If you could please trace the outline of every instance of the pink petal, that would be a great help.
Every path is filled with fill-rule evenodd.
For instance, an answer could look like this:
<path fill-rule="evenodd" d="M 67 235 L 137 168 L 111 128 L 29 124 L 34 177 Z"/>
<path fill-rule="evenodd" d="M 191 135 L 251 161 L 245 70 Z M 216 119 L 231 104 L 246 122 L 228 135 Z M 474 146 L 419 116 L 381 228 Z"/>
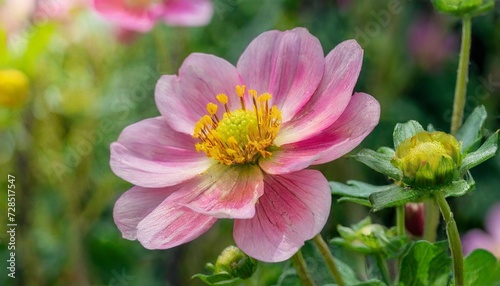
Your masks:
<path fill-rule="evenodd" d="M 495 243 L 492 237 L 487 234 L 481 230 L 477 229 L 473 229 L 465 234 L 462 238 L 462 243 L 464 254 L 467 255 L 475 249 L 484 249 L 489 251 L 495 254 Z"/>
<path fill-rule="evenodd" d="M 380 115 L 380 105 L 374 98 L 367 94 L 361 93 L 355 93 L 341 116 L 329 127 L 318 134 L 305 140 L 290 144 L 283 145 L 268 158 L 261 158 L 258 163 L 266 173 L 275 174 L 282 174 L 297 171 L 305 168 L 313 164 L 320 164 L 328 162 L 338 158 L 344 155 L 356 147 L 373 129 L 378 123 Z"/>
<path fill-rule="evenodd" d="M 177 131 L 192 135 L 194 130 L 195 123 L 199 121 L 201 117 L 208 114 L 206 109 L 207 103 L 212 102 L 218 104 L 219 108 L 218 115 L 221 119 L 224 108 L 216 101 L 216 95 L 220 93 L 225 93 L 229 98 L 229 105 L 231 109 L 235 108 L 239 108 L 240 101 L 235 92 L 236 85 L 243 85 L 241 79 L 235 67 L 223 59 L 211 55 L 195 53 L 187 57 L 183 63 L 179 71 L 179 76 L 171 75 L 162 76 L 159 80 L 156 87 L 155 94 L 156 103 L 160 112 L 167 120 L 173 129 Z"/>
<path fill-rule="evenodd" d="M 355 40 L 349 40 L 341 43 L 328 54 L 325 60 L 325 72 L 318 88 L 311 98 L 307 103 L 293 119 L 287 123 L 282 125 L 279 135 L 274 142 L 278 146 L 303 140 L 320 132 L 329 126 L 339 118 L 350 101 L 361 68 L 363 56 L 363 51 L 359 45 Z"/>
<path fill-rule="evenodd" d="M 220 218 L 252 218 L 255 214 L 255 205 L 264 192 L 263 180 L 263 176 L 259 167 L 254 165 L 228 166 L 220 164 L 216 164 L 195 179 L 188 182 L 177 192 L 171 196 L 171 200 L 177 201 L 179 205 L 185 206 L 196 212 Z"/>
<path fill-rule="evenodd" d="M 120 231 L 121 231 L 124 238 L 131 240 L 137 239 L 137 224 L 149 214 L 174 191 L 178 188 L 174 187 L 169 187 L 157 189 L 149 189 L 135 186 L 123 194 L 121 196 L 116 202 L 113 211 L 114 220 Z"/>
<path fill-rule="evenodd" d="M 286 32 L 274 31 L 266 32 L 260 35 L 251 42 L 238 61 L 237 67 L 246 83 L 248 89 L 256 89 L 259 93 L 268 92 L 273 96 L 272 102 L 282 111 L 283 122 L 288 122 L 310 98 L 316 89 L 323 75 L 324 67 L 324 57 L 321 45 L 318 40 L 305 29 L 297 28 Z"/>
<path fill-rule="evenodd" d="M 266 176 L 264 183 L 264 194 L 259 200 L 255 217 L 243 220 L 235 220 L 233 235 L 236 243 L 245 253 L 259 260 L 267 262 L 278 262 L 290 258 L 305 242 L 319 233 L 326 223 L 329 213 L 331 202 L 330 188 L 326 179 L 318 170 L 304 170 L 294 173 L 275 176 Z"/>
<path fill-rule="evenodd" d="M 176 205 L 172 200 L 167 199 L 159 205 L 137 225 L 137 238 L 144 247 L 150 249 L 165 249 L 174 247 L 186 243 L 195 239 L 210 229 L 213 224 L 217 221 L 217 218 L 197 213 L 187 208 Z"/>
<path fill-rule="evenodd" d="M 172 130 L 162 117 L 147 119 L 131 125 L 124 129 L 116 142 L 111 144 L 111 154 L 110 165 L 114 173 L 125 180 L 140 186 L 153 188 L 169 186 L 177 184 L 193 177 L 201 173 L 214 163 L 212 160 L 208 159 L 204 153 L 195 151 L 195 140 L 190 136 Z"/>
<path fill-rule="evenodd" d="M 213 13 L 213 6 L 211 0 L 170 0 L 166 1 L 166 5 L 163 17 L 166 23 L 171 25 L 188 26 L 200 26 L 205 25 L 209 23 L 212 17 Z"/>
<path fill-rule="evenodd" d="M 492 209 L 489 212 L 486 219 L 486 229 L 492 236 L 496 241 L 498 245 L 499 250 L 500 252 L 500 203 L 495 205 L 494 205 Z"/>
<path fill-rule="evenodd" d="M 93 0 L 94 9 L 105 18 L 115 23 L 124 28 L 137 31 L 144 32 L 149 31 L 154 25 L 155 21 L 155 17 L 152 12 L 153 8 L 151 7 L 144 7 L 132 8 L 127 6 L 124 0 Z"/>

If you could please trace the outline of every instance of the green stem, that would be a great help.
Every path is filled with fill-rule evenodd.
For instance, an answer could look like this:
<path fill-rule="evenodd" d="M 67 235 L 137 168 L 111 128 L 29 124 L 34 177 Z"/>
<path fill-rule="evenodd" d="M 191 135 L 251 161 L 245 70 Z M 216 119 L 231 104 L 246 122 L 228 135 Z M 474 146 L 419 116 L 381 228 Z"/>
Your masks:
<path fill-rule="evenodd" d="M 434 242 L 436 241 L 436 237 L 437 229 L 439 222 L 439 210 L 434 200 L 430 200 L 426 202 L 425 203 L 425 211 L 424 232 L 423 239 L 433 243 Z"/>
<path fill-rule="evenodd" d="M 396 207 L 396 217 L 397 235 L 399 236 L 403 236 L 406 234 L 405 223 L 405 206 L 403 205 L 401 205 Z"/>
<path fill-rule="evenodd" d="M 386 284 L 387 285 L 392 285 L 391 279 L 388 271 L 387 262 L 382 254 L 379 254 L 375 256 L 376 262 L 379 268 L 383 280 Z"/>
<path fill-rule="evenodd" d="M 397 235 L 400 236 L 405 236 L 406 234 L 405 221 L 405 205 L 401 205 L 396 207 L 396 219 Z M 398 265 L 401 265 L 402 254 L 398 258 Z M 399 281 L 399 274 L 398 272 L 396 279 L 396 281 Z M 379 259 L 378 257 L 376 262 L 380 264 Z M 379 268 L 381 267 L 379 264 Z"/>
<path fill-rule="evenodd" d="M 329 269 L 331 273 L 337 284 L 337 285 L 341 286 L 345 285 L 343 280 L 335 264 L 334 258 L 330 251 L 330 250 L 327 244 L 322 237 L 320 233 L 313 238 L 313 241 L 326 262 Z"/>
<path fill-rule="evenodd" d="M 471 18 L 468 16 L 464 16 L 463 21 L 462 32 L 461 49 L 460 54 L 458 71 L 456 84 L 455 91 L 451 127 L 451 133 L 455 134 L 462 124 L 464 112 L 464 108 L 466 100 L 466 95 L 468 76 L 468 68 L 470 55 L 471 39 Z"/>
<path fill-rule="evenodd" d="M 315 286 L 315 284 L 311 278 L 307 270 L 307 266 L 302 254 L 303 253 L 299 250 L 292 258 L 293 264 L 297 271 L 297 273 L 301 282 L 301 285 L 308 286 Z"/>
<path fill-rule="evenodd" d="M 464 285 L 463 275 L 464 269 L 464 265 L 462 249 L 460 238 L 456 223 L 453 217 L 453 214 L 442 192 L 437 192 L 434 197 L 435 201 L 439 206 L 441 212 L 446 223 L 446 230 L 447 234 L 453 262 L 453 269 L 455 280 L 455 285 L 460 286 Z"/>

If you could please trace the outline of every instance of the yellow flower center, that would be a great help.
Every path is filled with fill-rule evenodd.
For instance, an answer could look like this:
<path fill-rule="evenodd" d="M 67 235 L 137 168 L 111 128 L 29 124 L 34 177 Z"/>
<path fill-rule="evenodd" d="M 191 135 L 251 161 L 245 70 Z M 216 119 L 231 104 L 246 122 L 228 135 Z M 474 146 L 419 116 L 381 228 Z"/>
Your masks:
<path fill-rule="evenodd" d="M 204 116 L 196 123 L 193 134 L 193 138 L 197 138 L 201 141 L 196 144 L 196 150 L 205 152 L 208 157 L 213 158 L 226 165 L 253 163 L 261 156 L 268 157 L 273 155 L 268 149 L 272 144 L 277 135 L 280 128 L 281 120 L 281 111 L 275 106 L 269 107 L 269 100 L 273 97 L 268 93 L 264 93 L 258 96 L 256 90 L 248 90 L 248 95 L 252 98 L 253 106 L 253 110 L 247 110 L 244 102 L 245 90 L 245 86 L 236 86 L 236 93 L 240 99 L 241 105 L 241 109 L 230 111 L 228 105 L 228 96 L 224 94 L 218 94 L 216 98 L 218 102 L 223 104 L 225 109 L 222 119 L 219 119 L 216 114 L 218 109 L 218 105 L 211 102 L 207 104 L 207 112 L 210 114 Z"/>

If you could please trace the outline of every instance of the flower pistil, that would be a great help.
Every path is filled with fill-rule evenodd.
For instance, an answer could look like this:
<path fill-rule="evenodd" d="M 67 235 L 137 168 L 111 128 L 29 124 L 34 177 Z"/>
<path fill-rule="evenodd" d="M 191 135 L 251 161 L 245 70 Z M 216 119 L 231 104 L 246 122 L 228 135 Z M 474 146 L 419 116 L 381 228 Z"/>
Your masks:
<path fill-rule="evenodd" d="M 271 146 L 279 131 L 281 123 L 281 112 L 274 104 L 270 109 L 269 100 L 273 97 L 268 93 L 258 94 L 256 90 L 250 89 L 247 94 L 251 97 L 253 104 L 253 110 L 246 110 L 244 98 L 246 88 L 244 86 L 236 86 L 236 93 L 240 99 L 241 104 L 241 108 L 236 110 L 231 111 L 228 105 L 229 99 L 227 95 L 223 94 L 216 95 L 217 101 L 224 105 L 225 111 L 221 119 L 217 118 L 218 105 L 212 102 L 208 103 L 206 108 L 209 115 L 205 115 L 196 123 L 193 134 L 193 138 L 198 138 L 202 142 L 196 143 L 196 150 L 205 152 L 207 156 L 213 158 L 226 165 L 242 164 L 255 162 L 259 156 L 265 157 L 269 157 L 273 154 L 267 149 Z"/>

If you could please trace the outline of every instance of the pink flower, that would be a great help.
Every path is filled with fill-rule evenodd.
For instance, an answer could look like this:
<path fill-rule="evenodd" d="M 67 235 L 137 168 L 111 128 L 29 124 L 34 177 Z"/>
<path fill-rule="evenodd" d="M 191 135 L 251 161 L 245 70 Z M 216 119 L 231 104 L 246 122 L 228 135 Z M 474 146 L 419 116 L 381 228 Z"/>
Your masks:
<path fill-rule="evenodd" d="M 263 261 L 273 262 L 287 260 L 307 241 L 320 232 L 328 219 L 331 202 L 330 190 L 326 178 L 318 171 L 305 168 L 337 159 L 357 146 L 371 131 L 379 121 L 380 104 L 367 93 L 352 93 L 361 68 L 363 51 L 354 40 L 345 41 L 332 50 L 325 58 L 319 41 L 302 27 L 289 31 L 268 31 L 253 40 L 241 56 L 236 67 L 223 59 L 207 54 L 192 54 L 183 62 L 178 75 L 164 75 L 158 81 L 155 93 L 156 100 L 161 116 L 144 120 L 127 127 L 111 147 L 111 168 L 120 177 L 136 185 L 119 198 L 114 209 L 114 219 L 124 238 L 138 240 L 148 249 L 166 249 L 191 241 L 205 232 L 219 219 L 235 219 L 233 234 L 237 246 L 250 256 Z"/>
<path fill-rule="evenodd" d="M 408 44 L 409 50 L 415 61 L 423 68 L 430 71 L 437 70 L 440 68 L 445 61 L 451 58 L 455 55 L 459 43 L 457 35 L 453 34 L 444 19 L 436 14 L 432 16 L 419 16 L 415 22 L 411 26 L 409 30 Z"/>
<path fill-rule="evenodd" d="M 462 238 L 462 242 L 464 254 L 468 254 L 475 249 L 485 249 L 489 251 L 498 258 L 500 259 L 500 204 L 496 204 L 489 212 L 487 216 L 485 226 L 487 232 L 477 229 L 473 229 L 467 232 Z"/>
<path fill-rule="evenodd" d="M 208 24 L 213 14 L 213 6 L 211 0 L 93 0 L 95 10 L 107 19 L 126 29 L 143 32 L 149 31 L 154 25 L 157 20 L 161 19 L 166 23 L 170 25 L 181 26 L 199 26 Z"/>

